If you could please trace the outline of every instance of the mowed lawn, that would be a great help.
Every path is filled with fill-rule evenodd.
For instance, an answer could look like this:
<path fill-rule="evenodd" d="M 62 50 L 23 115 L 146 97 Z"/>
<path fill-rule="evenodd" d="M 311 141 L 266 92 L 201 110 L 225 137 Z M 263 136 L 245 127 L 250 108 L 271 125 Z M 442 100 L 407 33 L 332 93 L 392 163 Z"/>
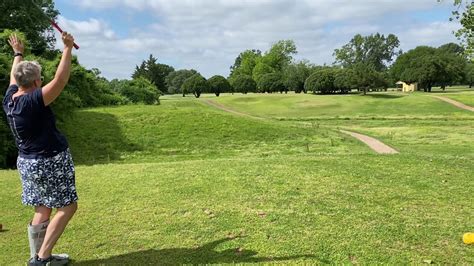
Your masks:
<path fill-rule="evenodd" d="M 165 97 L 160 106 L 131 106 L 82 110 L 62 127 L 68 136 L 77 165 L 77 183 L 80 199 L 78 213 L 57 246 L 57 252 L 68 252 L 78 265 L 137 264 L 171 265 L 189 263 L 245 263 L 282 262 L 388 264 L 426 263 L 447 264 L 474 264 L 474 248 L 461 243 L 462 234 L 474 230 L 474 168 L 473 141 L 474 115 L 422 94 L 402 95 L 395 93 L 381 93 L 377 96 L 253 95 L 227 95 L 217 98 L 207 94 L 201 99 Z M 26 226 L 32 210 L 21 205 L 18 172 L 0 170 L 0 221 L 6 230 L 0 233 L 0 264 L 24 264 L 28 257 Z M 362 132 L 378 137 L 400 151 L 398 155 L 378 155 L 364 145 L 339 132 L 341 128 Z M 207 98 L 239 111 L 270 118 L 263 121 L 231 114 L 204 104 Z"/>

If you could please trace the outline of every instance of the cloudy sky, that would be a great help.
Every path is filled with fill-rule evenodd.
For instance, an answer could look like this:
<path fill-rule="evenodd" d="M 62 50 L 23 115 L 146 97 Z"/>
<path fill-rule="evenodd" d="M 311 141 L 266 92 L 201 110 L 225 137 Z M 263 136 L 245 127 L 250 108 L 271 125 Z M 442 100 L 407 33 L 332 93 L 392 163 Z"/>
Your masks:
<path fill-rule="evenodd" d="M 56 7 L 61 13 L 58 19 L 59 24 L 66 30 L 72 32 L 81 49 L 75 52 L 78 56 L 81 63 L 88 68 L 99 68 L 107 79 L 130 78 L 135 66 L 139 64 L 151 54 L 158 58 L 159 62 L 171 65 L 176 69 L 196 69 L 208 78 L 216 74 L 228 76 L 230 67 L 239 53 L 247 49 L 258 49 L 265 51 L 278 40 L 291 39 L 295 41 L 298 51 L 297 60 L 306 59 L 316 64 L 331 64 L 334 60 L 332 53 L 350 40 L 357 33 L 367 35 L 378 32 L 385 34 L 393 33 L 399 37 L 402 49 L 406 51 L 420 45 L 438 46 L 448 42 L 457 42 L 452 33 L 460 24 L 448 21 L 453 7 L 453 0 L 445 0 L 439 4 L 436 0 L 173 0 L 56 0 Z"/>

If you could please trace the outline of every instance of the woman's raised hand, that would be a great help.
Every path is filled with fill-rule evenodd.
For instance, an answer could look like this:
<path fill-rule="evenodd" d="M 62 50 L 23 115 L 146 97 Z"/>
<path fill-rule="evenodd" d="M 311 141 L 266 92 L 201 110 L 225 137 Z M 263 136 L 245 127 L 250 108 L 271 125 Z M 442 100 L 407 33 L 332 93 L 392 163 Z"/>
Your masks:
<path fill-rule="evenodd" d="M 11 34 L 8 41 L 10 45 L 15 53 L 23 53 L 24 51 L 24 45 L 21 40 L 20 40 L 16 34 Z"/>
<path fill-rule="evenodd" d="M 74 37 L 70 34 L 66 32 L 63 32 L 62 34 L 62 38 L 64 45 L 68 48 L 72 48 L 74 44 Z"/>

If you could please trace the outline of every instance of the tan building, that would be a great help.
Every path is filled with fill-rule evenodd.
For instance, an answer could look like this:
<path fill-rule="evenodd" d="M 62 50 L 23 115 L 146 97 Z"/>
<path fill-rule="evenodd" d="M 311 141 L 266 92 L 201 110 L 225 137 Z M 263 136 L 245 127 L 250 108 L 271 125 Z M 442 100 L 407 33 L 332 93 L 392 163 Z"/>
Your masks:
<path fill-rule="evenodd" d="M 414 83 L 408 84 L 404 82 L 400 81 L 396 82 L 397 88 L 401 89 L 404 92 L 413 92 L 418 90 L 418 83 Z"/>

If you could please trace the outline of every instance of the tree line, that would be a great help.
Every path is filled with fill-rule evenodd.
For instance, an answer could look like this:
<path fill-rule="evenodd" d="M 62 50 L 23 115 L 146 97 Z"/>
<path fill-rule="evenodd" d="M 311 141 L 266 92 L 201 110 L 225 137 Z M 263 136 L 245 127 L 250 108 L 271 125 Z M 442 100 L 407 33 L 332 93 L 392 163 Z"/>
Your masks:
<path fill-rule="evenodd" d="M 216 75 L 207 80 L 198 72 L 193 69 L 186 69 L 176 70 L 170 66 L 158 63 L 156 58 L 152 55 L 140 65 L 136 67 L 133 78 L 145 78 L 155 85 L 158 91 L 168 94 L 182 94 L 183 98 L 189 93 L 199 98 L 202 93 L 214 93 L 217 97 L 222 93 L 287 93 L 292 90 L 296 93 L 334 94 L 338 93 L 343 94 L 353 91 L 359 91 L 365 94 L 371 91 L 380 91 L 395 86 L 396 81 L 403 81 L 409 84 L 418 83 L 418 88 L 427 92 L 431 92 L 433 86 L 439 86 L 444 89 L 452 85 L 467 84 L 471 86 L 474 79 L 474 67 L 463 46 L 453 43 L 445 44 L 439 47 L 420 46 L 406 52 L 399 49 L 400 43 L 399 38 L 391 33 L 387 36 L 377 33 L 368 36 L 356 35 L 345 45 L 340 48 L 334 50 L 335 62 L 331 65 L 315 65 L 306 60 L 296 61 L 292 58 L 297 54 L 296 44 L 291 40 L 281 40 L 272 45 L 268 51 L 263 52 L 256 49 L 245 50 L 238 55 L 230 69 L 230 75 L 226 78 L 220 75 Z"/>

